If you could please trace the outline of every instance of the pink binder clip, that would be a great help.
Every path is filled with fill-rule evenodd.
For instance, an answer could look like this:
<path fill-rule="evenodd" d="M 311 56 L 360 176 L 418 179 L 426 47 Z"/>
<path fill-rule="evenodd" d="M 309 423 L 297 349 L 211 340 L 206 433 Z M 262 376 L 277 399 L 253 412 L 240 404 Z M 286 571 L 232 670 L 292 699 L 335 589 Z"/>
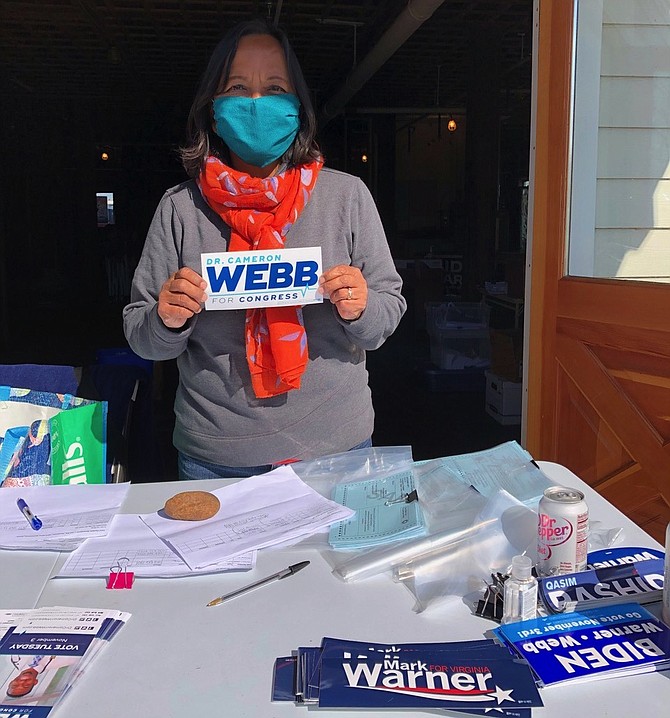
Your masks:
<path fill-rule="evenodd" d="M 117 558 L 117 564 L 111 567 L 106 586 L 107 589 L 128 589 L 132 588 L 134 577 L 134 572 L 129 572 L 127 568 L 130 560 L 126 557 Z"/>

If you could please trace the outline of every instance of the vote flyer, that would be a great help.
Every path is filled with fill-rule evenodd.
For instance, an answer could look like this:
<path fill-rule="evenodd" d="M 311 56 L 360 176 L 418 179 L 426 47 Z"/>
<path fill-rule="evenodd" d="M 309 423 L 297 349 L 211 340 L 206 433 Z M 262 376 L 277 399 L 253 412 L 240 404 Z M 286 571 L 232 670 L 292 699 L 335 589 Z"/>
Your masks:
<path fill-rule="evenodd" d="M 207 283 L 206 291 L 208 296 L 205 306 L 205 310 L 227 310 L 290 306 L 299 306 L 323 302 L 323 296 L 317 292 L 319 278 L 322 272 L 321 247 L 302 248 L 282 249 L 240 252 L 206 253 L 201 254 L 202 274 Z"/>
<path fill-rule="evenodd" d="M 74 683 L 78 681 L 92 661 L 111 640 L 130 617 L 131 614 L 111 609 L 92 609 L 61 607 L 46 607 L 37 609 L 0 613 L 0 716 L 8 718 L 47 718 Z"/>

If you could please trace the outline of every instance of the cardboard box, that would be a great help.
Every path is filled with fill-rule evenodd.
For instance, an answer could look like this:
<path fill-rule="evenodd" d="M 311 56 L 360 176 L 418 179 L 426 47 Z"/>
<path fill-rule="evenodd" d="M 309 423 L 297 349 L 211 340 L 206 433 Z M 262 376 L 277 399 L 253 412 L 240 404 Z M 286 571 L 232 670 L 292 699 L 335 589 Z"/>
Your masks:
<path fill-rule="evenodd" d="M 518 382 L 522 379 L 523 348 L 523 336 L 521 330 L 506 330 L 490 329 L 490 372 L 507 381 Z"/>
<path fill-rule="evenodd" d="M 507 421 L 500 421 L 500 423 L 520 423 L 521 411 L 522 383 L 508 381 L 490 371 L 486 371 L 485 408 L 490 415 L 497 419 L 506 417 Z"/>

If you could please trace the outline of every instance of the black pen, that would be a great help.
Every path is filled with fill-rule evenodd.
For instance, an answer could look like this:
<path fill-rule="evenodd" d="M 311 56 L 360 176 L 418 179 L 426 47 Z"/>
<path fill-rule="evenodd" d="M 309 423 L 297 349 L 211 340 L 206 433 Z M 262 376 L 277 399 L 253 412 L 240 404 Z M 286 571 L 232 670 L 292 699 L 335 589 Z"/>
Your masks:
<path fill-rule="evenodd" d="M 250 591 L 256 588 L 276 580 L 282 579 L 292 575 L 309 565 L 310 561 L 304 561 L 290 566 L 274 574 L 237 590 L 214 599 L 207 604 L 208 607 L 218 605 L 226 601 Z"/>

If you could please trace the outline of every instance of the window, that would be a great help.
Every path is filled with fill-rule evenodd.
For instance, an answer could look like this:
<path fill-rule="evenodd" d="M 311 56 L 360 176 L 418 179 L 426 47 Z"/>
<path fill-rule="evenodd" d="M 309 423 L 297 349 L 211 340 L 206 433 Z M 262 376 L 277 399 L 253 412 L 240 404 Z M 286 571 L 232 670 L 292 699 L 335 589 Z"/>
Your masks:
<path fill-rule="evenodd" d="M 96 192 L 97 208 L 97 226 L 102 227 L 115 224 L 114 209 L 114 196 L 113 192 Z"/>
<path fill-rule="evenodd" d="M 627 0 L 580 0 L 577 5 L 576 66 L 573 112 L 572 158 L 568 274 L 575 276 L 670 282 L 670 78 L 667 59 L 670 52 L 670 0 L 656 0 L 644 3 Z"/>

